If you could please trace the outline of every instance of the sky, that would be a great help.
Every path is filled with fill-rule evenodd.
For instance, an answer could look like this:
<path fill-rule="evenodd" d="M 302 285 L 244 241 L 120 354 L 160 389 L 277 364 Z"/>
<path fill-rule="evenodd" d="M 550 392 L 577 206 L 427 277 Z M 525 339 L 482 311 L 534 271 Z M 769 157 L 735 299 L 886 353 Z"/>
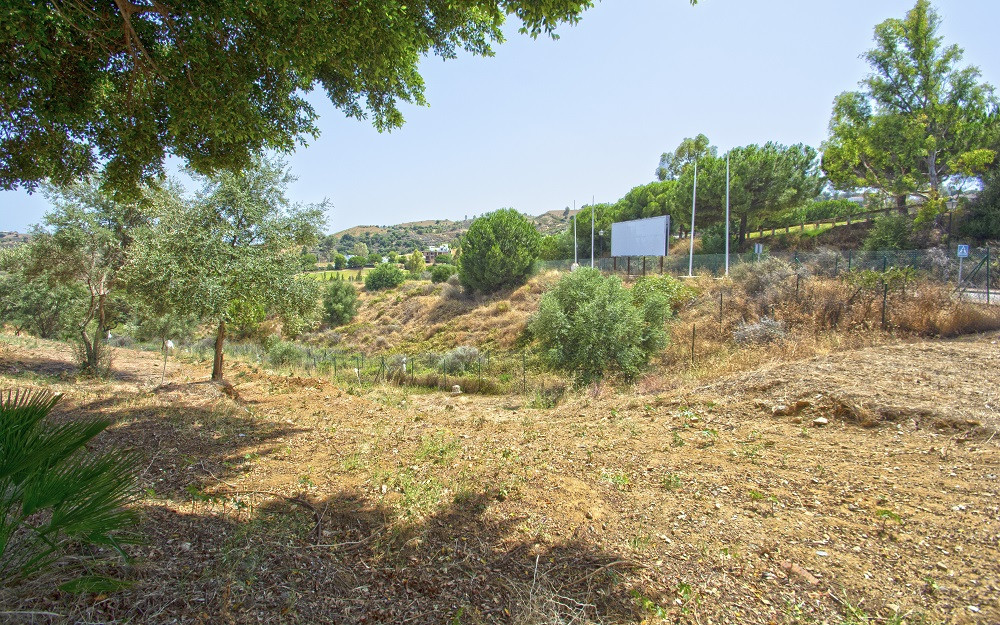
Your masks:
<path fill-rule="evenodd" d="M 296 180 L 289 189 L 290 200 L 307 203 L 329 200 L 328 232 L 335 232 L 356 225 L 384 225 L 426 219 L 461 219 L 509 206 L 529 215 L 592 202 L 614 202 L 633 187 L 653 180 L 660 153 L 673 149 L 683 138 L 704 132 L 721 151 L 734 146 L 773 141 L 819 145 L 825 139 L 833 98 L 853 88 L 869 70 L 860 55 L 872 47 L 873 26 L 889 17 L 903 17 L 914 0 L 702 0 L 694 8 L 685 0 L 605 0 L 586 12 L 578 26 L 561 26 L 558 41 L 518 35 L 515 20 L 508 25 L 508 39 L 491 59 L 466 55 L 447 61 L 431 56 L 421 63 L 429 107 L 403 106 L 405 126 L 381 135 L 367 122 L 348 119 L 315 92 L 309 97 L 319 113 L 320 137 L 287 158 Z M 1000 3 L 995 0 L 937 0 L 945 45 L 955 43 L 965 49 L 964 63 L 979 66 L 984 81 L 1000 86 L 1000 56 L 994 28 L 1000 21 Z M 49 204 L 43 196 L 0 191 L 0 230 L 22 230 L 39 221 Z"/>

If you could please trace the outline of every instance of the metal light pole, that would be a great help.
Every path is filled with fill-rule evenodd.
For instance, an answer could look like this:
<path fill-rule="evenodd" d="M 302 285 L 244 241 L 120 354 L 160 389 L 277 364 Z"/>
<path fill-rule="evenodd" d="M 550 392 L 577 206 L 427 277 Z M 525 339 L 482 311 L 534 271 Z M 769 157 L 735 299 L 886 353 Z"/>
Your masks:
<path fill-rule="evenodd" d="M 573 217 L 574 233 L 574 265 L 578 264 L 578 253 L 577 230 L 577 217 L 575 205 L 575 199 L 574 202 L 574 213 Z"/>
<path fill-rule="evenodd" d="M 688 277 L 693 277 L 693 252 L 694 242 L 695 220 L 696 201 L 697 179 L 697 158 L 694 163 L 694 178 L 692 204 L 692 217 L 690 231 L 689 262 L 689 272 Z"/>
<path fill-rule="evenodd" d="M 726 161 L 726 200 L 725 223 L 725 275 L 729 276 L 729 262 L 730 240 L 730 155 L 727 150 Z"/>
<path fill-rule="evenodd" d="M 594 269 L 594 213 L 597 211 L 594 207 L 594 196 L 590 196 L 590 268 Z"/>
<path fill-rule="evenodd" d="M 950 254 L 950 249 L 952 233 L 953 214 L 958 202 L 956 198 L 953 196 L 946 201 L 946 206 L 948 210 L 949 220 L 947 234 L 947 244 L 946 249 Z"/>

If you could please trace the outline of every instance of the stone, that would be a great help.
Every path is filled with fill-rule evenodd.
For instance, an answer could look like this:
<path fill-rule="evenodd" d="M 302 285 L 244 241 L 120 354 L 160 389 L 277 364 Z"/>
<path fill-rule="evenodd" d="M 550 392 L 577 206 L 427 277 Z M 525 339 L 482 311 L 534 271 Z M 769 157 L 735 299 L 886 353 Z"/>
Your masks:
<path fill-rule="evenodd" d="M 819 417 L 815 419 L 812 422 L 814 426 L 821 427 L 826 425 L 830 422 L 824 417 Z"/>
<path fill-rule="evenodd" d="M 458 395 L 462 393 L 461 386 L 456 384 L 452 386 L 451 394 L 454 395 Z"/>

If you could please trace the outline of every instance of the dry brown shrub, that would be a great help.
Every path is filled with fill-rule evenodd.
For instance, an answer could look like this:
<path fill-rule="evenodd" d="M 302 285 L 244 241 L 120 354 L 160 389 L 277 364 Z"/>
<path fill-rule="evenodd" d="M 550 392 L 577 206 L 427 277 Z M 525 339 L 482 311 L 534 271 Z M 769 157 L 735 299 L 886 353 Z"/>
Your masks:
<path fill-rule="evenodd" d="M 423 313 L 425 306 L 419 299 L 414 298 L 407 301 L 403 306 L 399 319 L 402 324 L 408 324 Z"/>
<path fill-rule="evenodd" d="M 994 306 L 964 302 L 958 302 L 946 310 L 940 310 L 937 322 L 937 334 L 946 337 L 951 337 L 965 334 L 986 332 L 1000 329 L 1000 309 Z"/>
<path fill-rule="evenodd" d="M 832 414 L 838 418 L 848 420 L 864 427 L 873 427 L 879 423 L 880 419 L 878 413 L 857 402 L 846 399 L 830 396 L 830 400 L 832 404 Z"/>

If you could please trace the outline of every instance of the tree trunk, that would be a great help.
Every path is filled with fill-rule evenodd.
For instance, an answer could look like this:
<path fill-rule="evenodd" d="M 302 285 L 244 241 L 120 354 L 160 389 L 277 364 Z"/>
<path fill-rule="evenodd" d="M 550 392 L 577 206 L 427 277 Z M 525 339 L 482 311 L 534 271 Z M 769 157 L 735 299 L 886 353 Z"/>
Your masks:
<path fill-rule="evenodd" d="M 224 319 L 219 325 L 216 338 L 212 376 L 212 380 L 220 382 L 223 378 L 222 369 L 223 371 L 223 347 L 226 330 Z"/>
<path fill-rule="evenodd" d="M 940 185 L 940 177 L 936 161 L 937 153 L 933 151 L 931 151 L 927 158 L 928 172 L 928 179 L 931 189 L 932 198 L 937 199 Z"/>
<path fill-rule="evenodd" d="M 739 247 L 742 251 L 746 238 L 747 222 L 747 215 L 741 215 L 739 224 L 738 241 Z"/>
<path fill-rule="evenodd" d="M 895 196 L 896 206 L 897 212 L 902 215 L 907 215 L 908 213 L 906 202 L 907 197 L 905 194 Z"/>
<path fill-rule="evenodd" d="M 98 320 L 92 339 L 88 334 L 86 328 L 81 329 L 81 340 L 84 351 L 84 361 L 82 365 L 83 370 L 91 374 L 99 374 L 101 357 L 103 352 L 104 328 L 102 324 Z"/>

